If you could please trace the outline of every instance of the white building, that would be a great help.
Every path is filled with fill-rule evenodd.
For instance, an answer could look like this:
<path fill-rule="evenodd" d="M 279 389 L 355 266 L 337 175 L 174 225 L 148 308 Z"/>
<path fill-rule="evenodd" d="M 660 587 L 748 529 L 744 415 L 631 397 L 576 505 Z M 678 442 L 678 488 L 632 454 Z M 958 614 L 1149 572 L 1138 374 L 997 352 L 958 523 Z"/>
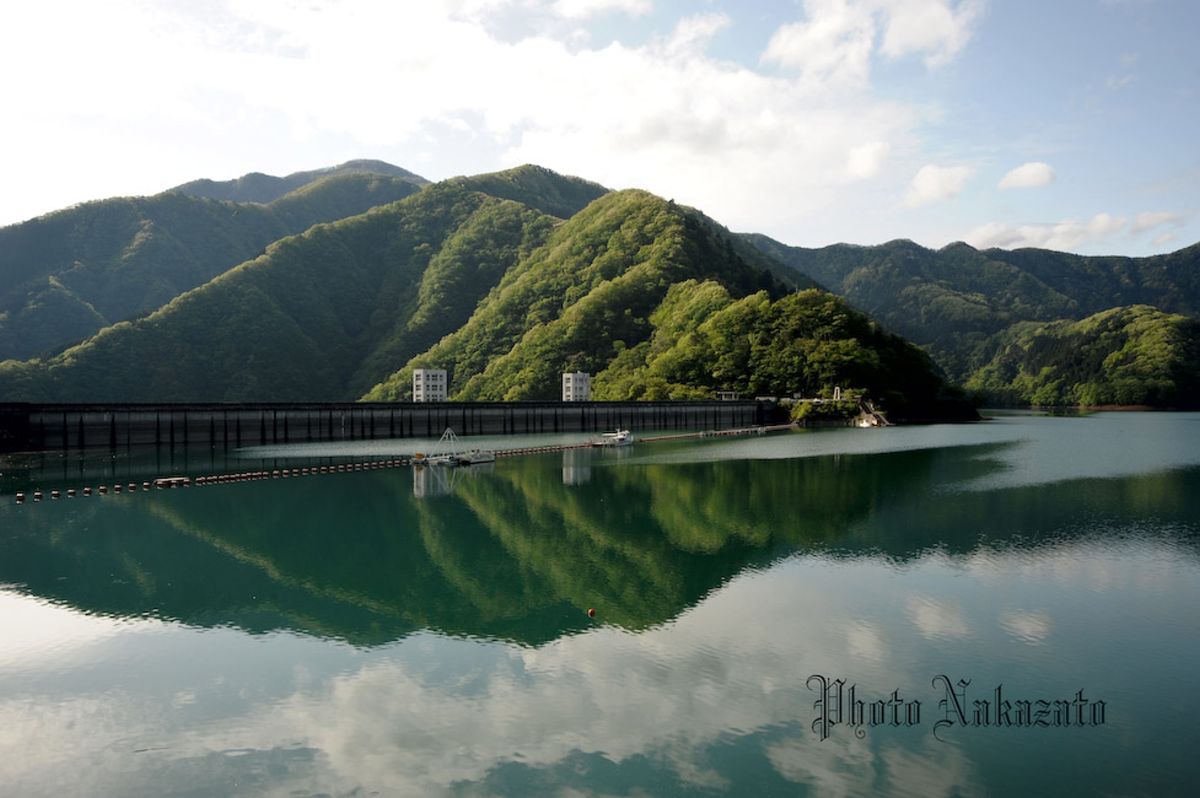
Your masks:
<path fill-rule="evenodd" d="M 430 369 L 418 368 L 413 370 L 413 402 L 443 402 L 447 400 L 447 372 L 443 369 Z"/>
<path fill-rule="evenodd" d="M 562 377 L 562 401 L 581 402 L 590 400 L 590 374 L 585 372 L 563 372 Z"/>

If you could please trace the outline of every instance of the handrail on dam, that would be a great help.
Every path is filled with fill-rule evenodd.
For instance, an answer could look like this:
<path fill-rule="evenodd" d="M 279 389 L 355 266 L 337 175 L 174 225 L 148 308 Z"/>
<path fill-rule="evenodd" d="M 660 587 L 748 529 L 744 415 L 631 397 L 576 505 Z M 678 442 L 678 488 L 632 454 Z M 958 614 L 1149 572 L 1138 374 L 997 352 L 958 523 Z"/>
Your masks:
<path fill-rule="evenodd" d="M 0 403 L 0 451 L 41 451 L 107 448 L 114 449 L 145 445 L 168 447 L 206 445 L 228 449 L 257 445 L 425 437 L 434 437 L 450 426 L 463 435 L 492 435 L 606 431 L 618 428 L 634 430 L 662 430 L 729 429 L 770 423 L 774 405 L 770 401 L 708 401 L 584 402 L 534 401 L 510 402 L 372 403 L 119 403 L 63 404 Z"/>

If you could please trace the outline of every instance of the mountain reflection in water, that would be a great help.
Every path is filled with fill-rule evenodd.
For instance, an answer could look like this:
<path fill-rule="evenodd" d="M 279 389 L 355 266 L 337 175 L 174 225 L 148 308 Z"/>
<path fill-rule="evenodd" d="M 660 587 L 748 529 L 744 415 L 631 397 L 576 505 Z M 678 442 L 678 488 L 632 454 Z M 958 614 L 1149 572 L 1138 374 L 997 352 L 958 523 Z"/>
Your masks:
<path fill-rule="evenodd" d="M 367 794 L 433 796 L 646 795 L 872 795 L 1185 794 L 1197 781 L 1194 663 L 1200 658 L 1200 414 L 1106 414 L 1089 418 L 1012 417 L 985 425 L 809 433 L 503 460 L 483 469 L 378 470 L 0 507 L 0 794 L 154 795 Z M 1079 692 L 1108 706 L 1100 727 L 930 729 L 944 715 L 932 679 L 969 680 L 969 698 L 1069 699 Z M 811 674 L 846 680 L 866 702 L 897 695 L 922 704 L 920 725 L 816 733 Z M 84 475 L 92 468 L 155 473 L 159 462 L 79 463 L 46 455 L 37 474 L 4 464 L 4 481 L 37 482 L 52 469 Z M 397 443 L 372 442 L 373 452 L 316 448 L 236 454 L 234 459 L 370 457 Z"/>
<path fill-rule="evenodd" d="M 742 570 L 797 554 L 844 558 L 879 558 L 899 565 L 936 549 L 950 556 L 1053 545 L 1109 525 L 1114 528 L 1151 514 L 1162 523 L 1185 526 L 1200 518 L 1200 468 L 1110 479 L 1090 479 L 980 491 L 949 489 L 1003 471 L 1005 452 L 1018 444 L 1006 442 L 878 454 L 638 465 L 588 450 L 518 459 L 490 468 L 379 471 L 145 494 L 25 508 L 26 522 L 0 538 L 0 581 L 89 613 L 169 619 L 199 626 L 235 626 L 251 632 L 287 629 L 369 645 L 387 643 L 420 628 L 533 645 L 586 628 L 585 608 L 601 607 L 603 621 L 636 631 L 669 621 Z M 1184 536 L 1182 546 L 1194 557 L 1196 538 Z"/>

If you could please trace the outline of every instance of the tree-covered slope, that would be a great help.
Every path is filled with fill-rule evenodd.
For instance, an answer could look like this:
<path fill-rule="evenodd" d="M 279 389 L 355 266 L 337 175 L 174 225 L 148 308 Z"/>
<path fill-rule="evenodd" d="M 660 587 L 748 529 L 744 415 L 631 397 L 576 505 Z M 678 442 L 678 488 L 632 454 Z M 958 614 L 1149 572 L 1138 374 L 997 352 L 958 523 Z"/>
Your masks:
<path fill-rule="evenodd" d="M 347 161 L 337 166 L 294 173 L 281 177 L 254 172 L 229 181 L 215 181 L 208 179 L 200 179 L 174 187 L 169 191 L 195 197 L 240 202 L 269 203 L 311 183 L 330 176 L 350 174 L 367 174 L 395 178 L 419 187 L 428 183 L 423 177 L 382 161 L 365 159 Z"/>
<path fill-rule="evenodd" d="M 556 399 L 562 370 L 580 369 L 597 374 L 598 396 L 701 396 L 723 386 L 755 393 L 817 392 L 835 384 L 863 388 L 904 415 L 926 413 L 945 387 L 927 357 L 822 290 L 792 291 L 809 279 L 777 280 L 787 268 L 744 243 L 700 212 L 637 190 L 607 192 L 601 187 L 534 167 L 444 181 L 395 203 L 277 240 L 261 254 L 172 299 L 148 316 L 108 326 L 86 341 L 49 358 L 0 363 L 0 398 L 42 401 L 305 401 L 407 398 L 414 366 L 448 367 L 454 399 Z M 164 195 L 164 203 L 195 203 L 259 219 L 305 215 L 351 181 L 390 181 L 383 176 L 341 175 L 322 179 L 263 207 Z"/>
<path fill-rule="evenodd" d="M 1108 405 L 1195 406 L 1200 396 L 1200 321 L 1143 305 L 1110 309 L 1075 322 L 1066 320 L 1047 323 L 1021 322 L 1000 335 L 996 355 L 970 378 L 967 388 L 983 393 L 992 403 L 1050 405 Z"/>
<path fill-rule="evenodd" d="M 527 207 L 452 185 L 431 186 L 406 199 L 339 222 L 314 226 L 304 233 L 277 241 L 259 256 L 182 295 L 146 318 L 110 326 L 89 340 L 45 361 L 0 363 L 0 396 L 11 399 L 74 401 L 267 401 L 348 399 L 359 395 L 386 373 L 466 320 L 478 301 L 501 276 L 546 237 L 554 220 Z"/>
<path fill-rule="evenodd" d="M 1166 255 L 1143 258 L 1091 257 L 1036 249 L 980 251 L 960 242 L 935 251 L 904 240 L 868 247 L 841 244 L 818 249 L 787 247 L 762 235 L 744 236 L 750 243 L 842 296 L 892 329 L 926 348 L 953 375 L 961 379 L 988 361 L 997 343 L 991 337 L 1017 322 L 1080 318 L 1116 306 L 1147 303 L 1171 312 L 1200 316 L 1200 244 Z"/>
<path fill-rule="evenodd" d="M 499 172 L 453 178 L 449 182 L 453 183 L 494 196 L 516 201 L 547 214 L 563 219 L 570 217 L 607 192 L 606 188 L 598 184 L 576 177 L 561 175 L 546 168 L 528 164 Z"/>
<path fill-rule="evenodd" d="M 302 231 L 316 223 L 344 218 L 409 195 L 418 188 L 409 180 L 361 173 L 325 176 L 267 205 L 220 202 L 171 192 L 151 197 L 111 199 L 87 203 L 0 230 L 0 359 L 27 358 L 73 344 L 113 323 L 149 313 L 189 289 L 258 254 L 273 241 Z"/>
<path fill-rule="evenodd" d="M 737 296 L 765 289 L 778 296 L 787 290 L 766 272 L 755 269 L 736 256 L 699 214 L 638 190 L 608 193 L 555 229 L 545 246 L 514 268 L 486 298 L 465 325 L 372 390 L 367 399 L 404 398 L 410 394 L 412 368 L 424 365 L 449 369 L 452 395 L 465 399 L 509 399 L 550 398 L 558 396 L 559 375 L 565 368 L 598 372 L 624 348 L 644 341 L 652 331 L 648 318 L 673 283 L 695 278 L 717 280 Z"/>
<path fill-rule="evenodd" d="M 737 300 L 718 282 L 690 280 L 673 286 L 649 319 L 654 331 L 646 341 L 623 351 L 593 380 L 596 399 L 639 399 L 706 398 L 722 387 L 750 395 L 826 395 L 833 386 L 860 389 L 882 402 L 884 408 L 901 417 L 970 415 L 957 394 L 949 390 L 924 351 L 888 332 L 829 292 L 812 289 L 792 293 L 773 301 L 763 290 Z"/>
<path fill-rule="evenodd" d="M 717 388 L 733 388 L 749 394 L 814 394 L 836 385 L 859 387 L 884 400 L 896 413 L 913 417 L 938 414 L 938 401 L 954 402 L 925 353 L 893 335 L 827 292 L 814 289 L 793 293 L 764 270 L 742 259 L 723 230 L 702 215 L 639 190 L 609 193 L 556 229 L 545 246 L 511 272 L 484 300 L 469 322 L 367 394 L 368 399 L 407 398 L 413 367 L 447 368 L 453 398 L 507 400 L 558 398 L 560 373 L 577 369 L 595 373 L 594 396 L 598 399 L 709 398 Z"/>

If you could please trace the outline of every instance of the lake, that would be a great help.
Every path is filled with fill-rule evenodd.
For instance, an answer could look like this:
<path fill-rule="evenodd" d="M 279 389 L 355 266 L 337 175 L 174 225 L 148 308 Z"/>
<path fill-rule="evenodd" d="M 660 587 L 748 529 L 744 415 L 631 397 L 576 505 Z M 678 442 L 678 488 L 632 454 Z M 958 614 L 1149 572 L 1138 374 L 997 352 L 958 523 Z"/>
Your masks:
<path fill-rule="evenodd" d="M 227 453 L 163 451 L 9 457 L 0 470 L 0 795 L 244 795 L 557 796 L 1187 794 L 1200 780 L 1200 685 L 1200 413 L 1130 413 L 1069 416 L 1006 413 L 976 425 L 810 430 L 748 438 L 638 444 L 625 451 L 573 450 L 454 470 L 400 468 L 18 504 L 14 491 L 148 479 L 158 475 L 343 462 L 428 450 L 429 440 L 276 447 Z M 579 439 L 545 436 L 504 443 Z"/>

